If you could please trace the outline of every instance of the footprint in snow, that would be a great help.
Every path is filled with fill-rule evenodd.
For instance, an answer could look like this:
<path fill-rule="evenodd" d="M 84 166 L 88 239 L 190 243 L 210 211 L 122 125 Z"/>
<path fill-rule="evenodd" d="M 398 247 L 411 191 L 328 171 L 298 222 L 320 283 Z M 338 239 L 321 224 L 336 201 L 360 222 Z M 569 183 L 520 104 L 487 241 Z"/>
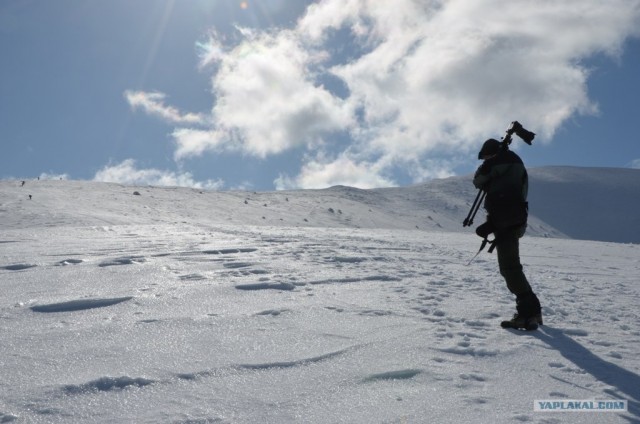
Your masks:
<path fill-rule="evenodd" d="M 99 267 L 118 266 L 127 265 L 138 264 L 146 262 L 145 257 L 141 256 L 125 256 L 123 257 L 117 258 L 103 262 L 98 265 Z"/>
<path fill-rule="evenodd" d="M 195 281 L 206 280 L 206 277 L 201 274 L 200 274 L 194 273 L 196 274 L 192 274 L 182 275 L 178 277 L 181 281 Z"/>
<path fill-rule="evenodd" d="M 228 269 L 236 269 L 249 267 L 253 265 L 252 263 L 240 262 L 230 262 L 232 263 L 227 263 L 223 264 L 224 267 Z"/>
<path fill-rule="evenodd" d="M 251 291 L 266 290 L 280 290 L 289 291 L 294 290 L 296 286 L 294 284 L 285 282 L 286 283 L 270 283 L 264 282 L 266 283 L 260 283 L 246 284 L 236 285 L 235 288 L 239 290 Z"/>
<path fill-rule="evenodd" d="M 283 313 L 290 312 L 290 309 L 282 308 L 284 309 L 274 309 L 262 311 L 255 314 L 253 315 L 258 316 L 278 316 Z"/>
<path fill-rule="evenodd" d="M 465 320 L 465 325 L 475 328 L 481 328 L 488 327 L 491 325 L 486 322 L 481 320 L 467 320 L 466 322 Z"/>
<path fill-rule="evenodd" d="M 358 315 L 365 316 L 385 316 L 394 315 L 393 311 L 384 310 L 370 309 L 366 309 L 359 312 Z"/>
<path fill-rule="evenodd" d="M 466 374 L 460 374 L 460 378 L 467 381 L 485 382 L 487 379 L 483 375 L 475 373 L 470 373 Z"/>
<path fill-rule="evenodd" d="M 325 309 L 334 311 L 339 313 L 344 312 L 344 309 L 342 308 L 330 306 L 326 306 Z"/>
<path fill-rule="evenodd" d="M 79 259 L 66 259 L 56 263 L 56 266 L 60 266 L 75 265 L 82 263 L 83 263 L 83 260 Z"/>
<path fill-rule="evenodd" d="M 573 336 L 587 336 L 590 334 L 586 331 L 581 329 L 563 329 L 562 332 L 563 333 L 566 335 Z"/>
<path fill-rule="evenodd" d="M 209 250 L 205 250 L 201 252 L 204 254 L 213 255 L 226 255 L 230 254 L 249 253 L 257 251 L 259 249 L 253 248 L 231 248 L 229 249 Z"/>
<path fill-rule="evenodd" d="M 489 403 L 491 399 L 486 398 L 482 397 L 474 397 L 470 398 L 466 398 L 464 401 L 469 404 L 478 405 L 483 405 Z"/>
<path fill-rule="evenodd" d="M 491 350 L 483 348 L 479 348 L 460 346 L 453 347 L 439 349 L 435 349 L 443 353 L 446 353 L 458 355 L 466 355 L 474 357 L 491 357 L 495 356 L 500 352 L 497 350 Z"/>

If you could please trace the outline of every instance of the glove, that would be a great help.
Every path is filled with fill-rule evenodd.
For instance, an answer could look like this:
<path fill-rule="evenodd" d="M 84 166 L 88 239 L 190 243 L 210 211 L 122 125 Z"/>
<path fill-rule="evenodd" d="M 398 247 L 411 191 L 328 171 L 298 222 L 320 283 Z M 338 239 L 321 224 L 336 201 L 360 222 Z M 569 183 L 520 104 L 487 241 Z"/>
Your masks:
<path fill-rule="evenodd" d="M 494 233 L 495 229 L 493 225 L 491 223 L 487 221 L 476 228 L 476 234 L 485 240 L 490 234 Z"/>

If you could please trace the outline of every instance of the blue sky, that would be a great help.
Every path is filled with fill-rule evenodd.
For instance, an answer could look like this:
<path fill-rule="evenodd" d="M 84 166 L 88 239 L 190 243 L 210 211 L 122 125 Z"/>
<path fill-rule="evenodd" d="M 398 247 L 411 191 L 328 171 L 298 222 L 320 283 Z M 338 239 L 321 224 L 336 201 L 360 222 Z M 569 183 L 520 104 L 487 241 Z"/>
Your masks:
<path fill-rule="evenodd" d="M 0 147 L 0 178 L 59 178 L 110 181 L 132 184 L 181 185 L 213 189 L 269 190 L 291 188 L 316 188 L 342 184 L 364 188 L 417 183 L 431 178 L 472 173 L 477 166 L 477 151 L 485 138 L 499 138 L 513 119 L 538 134 L 532 148 L 517 140 L 512 145 L 529 166 L 564 165 L 640 168 L 640 0 L 582 1 L 468 0 L 397 0 L 393 6 L 374 0 L 289 1 L 285 0 L 232 1 L 228 0 L 55 0 L 1 0 L 0 5 Z"/>

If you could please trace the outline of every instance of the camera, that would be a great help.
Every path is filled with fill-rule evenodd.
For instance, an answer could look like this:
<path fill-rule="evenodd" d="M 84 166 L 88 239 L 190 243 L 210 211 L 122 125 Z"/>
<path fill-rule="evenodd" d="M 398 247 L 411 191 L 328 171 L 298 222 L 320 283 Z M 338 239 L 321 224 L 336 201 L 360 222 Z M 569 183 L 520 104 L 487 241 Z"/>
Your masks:
<path fill-rule="evenodd" d="M 512 121 L 511 125 L 507 131 L 507 135 L 505 136 L 504 141 L 506 144 L 510 144 L 511 140 L 511 135 L 514 133 L 519 137 L 526 143 L 531 146 L 533 140 L 536 134 L 527 130 L 517 121 Z"/>

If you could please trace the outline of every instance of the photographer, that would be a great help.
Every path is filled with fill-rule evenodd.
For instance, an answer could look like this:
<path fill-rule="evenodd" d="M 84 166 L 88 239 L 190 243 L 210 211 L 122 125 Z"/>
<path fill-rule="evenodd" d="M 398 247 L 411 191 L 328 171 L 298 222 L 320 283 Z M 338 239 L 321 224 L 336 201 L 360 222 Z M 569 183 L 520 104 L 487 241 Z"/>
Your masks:
<path fill-rule="evenodd" d="M 502 143 L 494 139 L 489 139 L 483 145 L 477 158 L 484 161 L 475 174 L 473 181 L 475 187 L 486 192 L 485 208 L 487 212 L 487 221 L 476 229 L 476 233 L 485 239 L 492 233 L 494 234 L 500 272 L 506 281 L 507 287 L 516 297 L 516 308 L 517 312 L 511 320 L 501 322 L 503 327 L 533 330 L 542 324 L 541 307 L 538 299 L 524 274 L 519 255 L 519 240 L 526 231 L 528 212 L 527 206 L 528 178 L 526 169 L 520 157 L 508 149 L 508 143 Z"/>

